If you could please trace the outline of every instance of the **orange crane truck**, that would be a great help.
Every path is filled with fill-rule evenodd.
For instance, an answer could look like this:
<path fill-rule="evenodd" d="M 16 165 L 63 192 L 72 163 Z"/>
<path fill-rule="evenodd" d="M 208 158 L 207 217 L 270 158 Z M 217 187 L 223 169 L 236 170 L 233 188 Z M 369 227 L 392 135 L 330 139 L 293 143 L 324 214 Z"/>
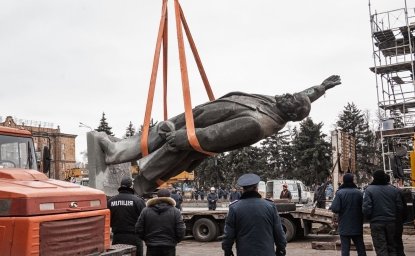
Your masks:
<path fill-rule="evenodd" d="M 26 130 L 0 126 L 0 256 L 13 255 L 87 255 L 91 254 L 98 255 L 102 253 L 107 255 L 110 250 L 110 213 L 106 206 L 106 196 L 102 191 L 63 181 L 50 179 L 43 173 L 38 171 L 34 146 L 31 133 Z"/>

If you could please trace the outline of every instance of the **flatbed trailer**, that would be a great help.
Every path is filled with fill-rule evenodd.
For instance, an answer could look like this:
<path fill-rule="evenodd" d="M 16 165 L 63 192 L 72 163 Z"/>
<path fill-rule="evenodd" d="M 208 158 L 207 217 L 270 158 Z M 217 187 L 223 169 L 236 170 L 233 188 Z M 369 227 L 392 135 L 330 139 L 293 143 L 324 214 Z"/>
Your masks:
<path fill-rule="evenodd" d="M 296 209 L 294 204 L 276 204 L 286 236 L 288 242 L 293 240 L 297 237 L 305 236 L 309 234 L 313 223 L 318 223 L 332 227 L 334 214 L 330 211 L 325 209 L 316 209 L 312 212 L 312 207 L 306 207 L 306 206 Z M 186 236 L 193 236 L 197 241 L 204 242 L 208 242 L 216 240 L 223 235 L 226 216 L 227 216 L 228 210 L 219 209 L 214 211 L 210 210 L 185 210 L 181 212 L 186 226 Z"/>

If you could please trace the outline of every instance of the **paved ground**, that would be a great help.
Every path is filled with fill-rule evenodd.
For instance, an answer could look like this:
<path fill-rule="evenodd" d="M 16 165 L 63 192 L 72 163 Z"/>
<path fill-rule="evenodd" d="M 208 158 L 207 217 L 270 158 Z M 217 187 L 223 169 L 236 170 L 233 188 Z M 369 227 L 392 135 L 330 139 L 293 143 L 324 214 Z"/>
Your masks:
<path fill-rule="evenodd" d="M 330 250 L 316 250 L 311 248 L 311 242 L 314 241 L 326 242 L 335 241 L 339 236 L 323 235 L 313 235 L 301 240 L 297 240 L 289 243 L 287 247 L 287 256 L 296 256 L 300 255 L 315 256 L 339 256 L 341 255 L 340 251 Z M 223 252 L 221 249 L 221 242 L 217 241 L 208 243 L 201 243 L 191 239 L 180 242 L 177 248 L 177 256 L 223 256 Z M 415 255 L 415 235 L 405 235 L 403 237 L 406 255 Z M 370 235 L 365 235 L 365 243 L 371 243 L 371 239 Z M 376 255 L 374 251 L 368 251 L 367 254 L 369 256 L 374 256 Z M 357 255 L 355 251 L 351 252 L 351 256 Z"/>

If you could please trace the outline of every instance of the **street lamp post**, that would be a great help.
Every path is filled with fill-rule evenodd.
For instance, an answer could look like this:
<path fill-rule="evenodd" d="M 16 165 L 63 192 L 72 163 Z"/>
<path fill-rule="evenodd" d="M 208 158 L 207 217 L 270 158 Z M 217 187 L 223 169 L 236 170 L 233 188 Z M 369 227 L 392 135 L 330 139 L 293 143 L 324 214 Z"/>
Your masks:
<path fill-rule="evenodd" d="M 92 132 L 93 129 L 89 126 L 81 122 L 79 122 L 79 127 L 87 128 L 91 130 Z"/>

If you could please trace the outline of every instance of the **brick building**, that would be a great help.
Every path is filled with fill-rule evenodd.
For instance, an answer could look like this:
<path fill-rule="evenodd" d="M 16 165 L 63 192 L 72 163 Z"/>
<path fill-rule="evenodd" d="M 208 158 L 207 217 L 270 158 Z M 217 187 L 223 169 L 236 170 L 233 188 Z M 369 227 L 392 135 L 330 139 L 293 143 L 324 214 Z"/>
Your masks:
<path fill-rule="evenodd" d="M 46 174 L 51 178 L 58 179 L 65 179 L 64 171 L 75 168 L 75 139 L 77 135 L 61 133 L 59 125 L 57 129 L 42 127 L 40 123 L 38 126 L 29 126 L 22 122 L 15 122 L 11 116 L 7 116 L 3 122 L 0 121 L 0 126 L 4 126 L 25 129 L 31 131 L 33 136 L 37 159 L 40 165 L 40 170 L 43 170 L 42 161 L 44 147 L 48 147 L 50 151 L 51 164 L 49 173 Z"/>

